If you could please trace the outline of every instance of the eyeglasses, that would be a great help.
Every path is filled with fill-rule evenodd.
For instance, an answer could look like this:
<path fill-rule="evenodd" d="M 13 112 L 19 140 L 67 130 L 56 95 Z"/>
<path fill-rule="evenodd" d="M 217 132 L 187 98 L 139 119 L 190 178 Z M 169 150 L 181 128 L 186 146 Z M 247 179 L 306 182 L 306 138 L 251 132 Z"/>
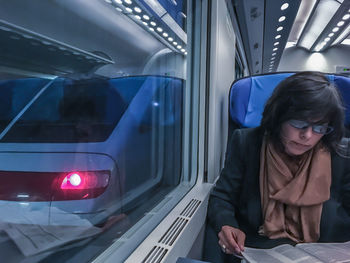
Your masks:
<path fill-rule="evenodd" d="M 311 126 L 312 127 L 312 131 L 319 134 L 327 134 L 331 133 L 334 129 L 333 127 L 329 126 L 327 125 L 329 124 L 313 124 L 305 121 L 297 120 L 289 120 L 288 123 L 293 127 L 299 129 L 305 129 Z"/>

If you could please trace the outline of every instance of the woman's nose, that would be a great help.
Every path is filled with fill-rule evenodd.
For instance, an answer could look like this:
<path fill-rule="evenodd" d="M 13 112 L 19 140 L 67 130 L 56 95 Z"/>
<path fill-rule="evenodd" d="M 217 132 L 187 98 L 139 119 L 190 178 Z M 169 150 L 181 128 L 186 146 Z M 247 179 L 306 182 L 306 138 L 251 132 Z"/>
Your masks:
<path fill-rule="evenodd" d="M 300 133 L 300 137 L 303 139 L 307 139 L 311 138 L 312 134 L 313 134 L 312 127 L 313 126 L 310 126 L 306 128 L 301 130 Z"/>

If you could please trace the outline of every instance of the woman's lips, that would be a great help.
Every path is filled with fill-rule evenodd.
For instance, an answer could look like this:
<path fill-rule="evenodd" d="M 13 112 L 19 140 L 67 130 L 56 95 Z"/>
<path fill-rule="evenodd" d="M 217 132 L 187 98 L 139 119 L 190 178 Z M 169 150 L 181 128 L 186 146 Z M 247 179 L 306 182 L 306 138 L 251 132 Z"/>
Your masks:
<path fill-rule="evenodd" d="M 308 148 L 310 147 L 310 145 L 306 145 L 298 143 L 294 141 L 291 141 L 292 144 L 299 148 L 305 148 L 303 149 Z"/>

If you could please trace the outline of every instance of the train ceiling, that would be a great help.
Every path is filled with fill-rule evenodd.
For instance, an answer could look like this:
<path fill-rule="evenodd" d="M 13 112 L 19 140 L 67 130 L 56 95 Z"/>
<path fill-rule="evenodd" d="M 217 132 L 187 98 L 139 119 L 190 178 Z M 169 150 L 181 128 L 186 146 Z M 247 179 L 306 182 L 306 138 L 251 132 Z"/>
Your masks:
<path fill-rule="evenodd" d="M 350 45 L 350 0 L 243 0 L 233 0 L 235 11 L 242 36 L 248 61 L 249 69 L 252 74 L 258 74 L 276 71 L 283 52 L 287 48 L 294 46 L 306 49 L 310 52 L 323 52 L 335 45 Z"/>

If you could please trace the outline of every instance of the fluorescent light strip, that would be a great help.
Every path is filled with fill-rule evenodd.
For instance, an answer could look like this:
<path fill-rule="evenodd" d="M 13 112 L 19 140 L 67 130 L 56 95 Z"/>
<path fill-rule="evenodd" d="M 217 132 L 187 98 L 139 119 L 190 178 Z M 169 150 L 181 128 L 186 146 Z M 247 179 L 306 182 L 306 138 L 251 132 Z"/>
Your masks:
<path fill-rule="evenodd" d="M 297 45 L 299 45 L 309 50 L 314 44 L 317 39 L 339 8 L 340 4 L 336 1 L 320 1 L 313 15 L 310 19 L 310 21 L 304 30 L 302 37 Z"/>
<path fill-rule="evenodd" d="M 187 35 L 171 16 L 170 16 L 157 0 L 144 0 L 153 10 L 166 24 L 171 29 L 172 29 L 175 34 L 177 34 L 180 39 L 187 45 Z M 148 15 L 143 15 L 141 18 L 142 9 L 136 5 L 133 10 L 140 15 L 130 16 L 140 24 L 142 24 L 150 31 L 155 32 L 154 28 L 148 27 L 148 23 L 144 21 L 141 21 L 142 17 L 146 21 L 151 19 Z M 173 39 L 172 36 L 168 38 L 169 34 L 164 32 L 163 28 L 158 26 L 156 29 L 162 37 L 172 43 Z M 125 11 L 130 14 L 134 11 L 129 7 L 124 7 L 121 0 L 114 0 L 115 3 L 119 4 L 123 7 Z M 173 44 L 184 53 L 187 55 L 184 48 L 176 42 L 174 40 Z M 124 0 L 125 4 L 131 5 L 133 0 Z M 154 21 L 150 21 L 151 26 L 156 26 L 156 23 Z M 112 1 L 108 0 L 104 0 L 107 2 L 112 4 Z M 118 7 L 117 8 L 118 12 L 123 10 Z"/>
<path fill-rule="evenodd" d="M 332 46 L 338 44 L 345 38 L 346 38 L 347 35 L 350 34 L 350 24 L 348 24 L 347 28 L 340 34 L 332 44 Z"/>
<path fill-rule="evenodd" d="M 346 39 L 342 41 L 341 44 L 346 45 L 350 45 L 350 39 Z"/>
<path fill-rule="evenodd" d="M 322 33 L 322 35 L 318 37 L 317 41 L 317 46 L 314 50 L 318 51 L 322 51 L 322 49 L 327 48 L 330 46 L 333 46 L 340 43 L 341 41 L 345 39 L 350 32 L 349 30 L 350 30 L 348 26 L 349 25 L 349 21 L 345 21 L 350 18 L 350 14 L 343 14 L 347 11 L 349 4 L 345 4 L 343 3 L 337 11 L 336 13 L 337 17 L 342 16 L 342 20 L 336 22 L 336 18 L 333 18 L 331 24 L 330 23 Z M 328 37 L 324 37 L 333 25 L 335 27 L 330 30 L 334 33 L 333 34 L 328 32 Z M 334 34 L 337 38 L 335 40 L 330 38 L 334 36 Z M 324 38 L 323 42 L 320 45 L 321 38 Z M 340 27 L 344 28 L 344 30 L 340 31 Z M 346 28 L 342 27 L 342 26 L 346 25 Z M 316 44 L 314 44 L 312 48 L 314 48 Z"/>
<path fill-rule="evenodd" d="M 288 43 L 287 41 L 285 48 L 289 48 L 295 46 L 296 44 L 296 42 L 289 41 Z"/>
<path fill-rule="evenodd" d="M 315 6 L 318 1 L 319 0 L 309 0 L 307 1 L 301 1 L 298 12 L 297 14 L 290 33 L 289 38 L 287 42 L 292 42 L 297 43 L 307 23 L 307 22 L 310 18 L 310 16 L 315 7 Z"/>
<path fill-rule="evenodd" d="M 144 1 L 166 24 L 186 45 L 187 43 L 187 35 L 183 30 L 176 22 L 167 12 L 160 3 L 156 0 L 144 0 Z"/>
<path fill-rule="evenodd" d="M 162 18 L 162 19 L 171 30 L 186 44 L 187 44 L 187 35 L 183 30 L 171 16 L 167 13 Z"/>

